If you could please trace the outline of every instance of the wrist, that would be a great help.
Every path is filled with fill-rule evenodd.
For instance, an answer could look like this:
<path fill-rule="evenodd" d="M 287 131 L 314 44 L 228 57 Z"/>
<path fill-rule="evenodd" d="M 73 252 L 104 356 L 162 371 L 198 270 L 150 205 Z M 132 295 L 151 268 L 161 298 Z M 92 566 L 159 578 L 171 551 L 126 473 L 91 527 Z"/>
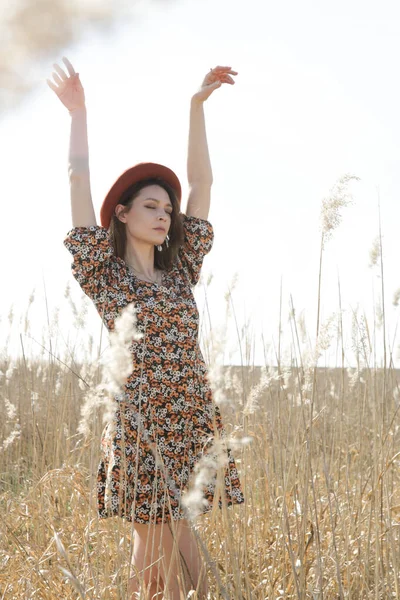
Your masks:
<path fill-rule="evenodd" d="M 86 106 L 81 106 L 83 107 L 78 107 L 74 109 L 68 111 L 71 117 L 75 117 L 79 116 L 86 115 Z"/>
<path fill-rule="evenodd" d="M 204 103 L 204 100 L 200 99 L 196 94 L 192 96 L 191 101 L 191 106 L 195 107 L 194 108 L 198 107 L 202 107 Z"/>

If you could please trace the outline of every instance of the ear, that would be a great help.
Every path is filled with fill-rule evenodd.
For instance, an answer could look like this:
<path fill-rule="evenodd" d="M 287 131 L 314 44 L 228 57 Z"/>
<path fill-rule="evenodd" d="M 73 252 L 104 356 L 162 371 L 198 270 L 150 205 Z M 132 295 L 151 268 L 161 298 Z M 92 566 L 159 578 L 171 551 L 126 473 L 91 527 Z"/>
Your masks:
<path fill-rule="evenodd" d="M 114 211 L 115 215 L 121 222 L 126 223 L 125 205 L 119 204 L 115 207 Z"/>

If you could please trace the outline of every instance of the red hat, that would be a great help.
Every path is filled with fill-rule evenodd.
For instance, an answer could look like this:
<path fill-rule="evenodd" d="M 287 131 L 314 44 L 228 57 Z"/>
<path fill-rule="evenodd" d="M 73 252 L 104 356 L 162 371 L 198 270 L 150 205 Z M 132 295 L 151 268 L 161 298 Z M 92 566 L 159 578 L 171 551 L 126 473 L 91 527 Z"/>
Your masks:
<path fill-rule="evenodd" d="M 105 198 L 100 209 L 100 215 L 101 225 L 108 229 L 116 206 L 119 202 L 122 195 L 132 184 L 151 177 L 159 177 L 165 180 L 176 192 L 179 204 L 181 201 L 181 187 L 179 179 L 171 169 L 162 165 L 154 163 L 139 163 L 121 174 L 112 186 Z"/>

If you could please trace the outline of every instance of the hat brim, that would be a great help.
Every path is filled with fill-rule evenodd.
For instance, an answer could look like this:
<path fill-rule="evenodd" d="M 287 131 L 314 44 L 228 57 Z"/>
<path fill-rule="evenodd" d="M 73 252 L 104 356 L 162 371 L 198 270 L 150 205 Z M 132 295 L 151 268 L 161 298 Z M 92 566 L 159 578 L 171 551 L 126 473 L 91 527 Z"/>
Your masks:
<path fill-rule="evenodd" d="M 104 200 L 100 210 L 100 217 L 101 225 L 108 229 L 115 209 L 123 193 L 133 184 L 145 179 L 152 177 L 160 177 L 166 181 L 175 191 L 180 205 L 182 192 L 180 181 L 174 172 L 166 166 L 155 163 L 140 163 L 123 172 L 111 187 Z"/>

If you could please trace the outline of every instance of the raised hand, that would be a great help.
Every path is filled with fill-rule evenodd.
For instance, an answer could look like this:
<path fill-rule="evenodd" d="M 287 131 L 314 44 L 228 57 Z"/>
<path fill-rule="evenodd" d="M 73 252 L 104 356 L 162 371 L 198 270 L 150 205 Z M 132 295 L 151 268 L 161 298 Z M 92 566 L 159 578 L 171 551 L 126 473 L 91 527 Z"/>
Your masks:
<path fill-rule="evenodd" d="M 230 76 L 239 74 L 230 68 L 232 67 L 218 66 L 209 71 L 205 77 L 201 86 L 198 92 L 193 95 L 193 99 L 204 102 L 211 95 L 214 90 L 218 88 L 224 83 L 235 84 L 235 80 Z"/>
<path fill-rule="evenodd" d="M 63 62 L 65 63 L 69 76 L 61 69 L 57 63 L 53 65 L 56 72 L 52 73 L 55 84 L 47 78 L 46 80 L 48 85 L 56 94 L 69 111 L 71 113 L 77 110 L 85 108 L 85 97 L 83 88 L 79 78 L 79 73 L 76 73 L 70 61 L 65 57 L 63 57 Z"/>

